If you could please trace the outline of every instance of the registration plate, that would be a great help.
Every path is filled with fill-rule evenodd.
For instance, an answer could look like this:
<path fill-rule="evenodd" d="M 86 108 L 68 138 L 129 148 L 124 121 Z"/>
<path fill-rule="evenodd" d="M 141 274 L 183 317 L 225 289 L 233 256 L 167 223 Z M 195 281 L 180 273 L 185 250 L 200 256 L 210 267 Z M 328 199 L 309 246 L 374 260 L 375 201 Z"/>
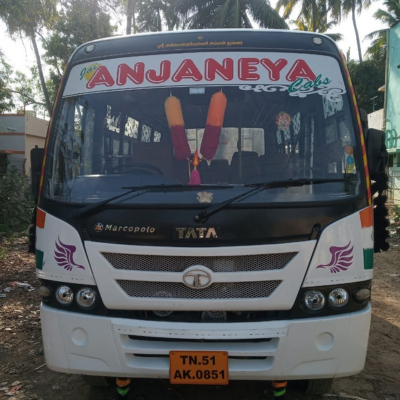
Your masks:
<path fill-rule="evenodd" d="M 192 351 L 171 351 L 169 356 L 170 360 L 170 382 L 173 384 L 188 384 L 211 385 L 227 385 L 229 381 L 228 370 L 228 352 Z"/>

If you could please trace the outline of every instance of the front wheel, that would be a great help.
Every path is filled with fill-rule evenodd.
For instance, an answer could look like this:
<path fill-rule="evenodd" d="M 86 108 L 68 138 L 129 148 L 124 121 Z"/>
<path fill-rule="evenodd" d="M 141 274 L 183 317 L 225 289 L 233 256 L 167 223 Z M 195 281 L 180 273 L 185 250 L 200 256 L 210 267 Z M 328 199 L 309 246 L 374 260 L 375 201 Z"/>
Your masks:
<path fill-rule="evenodd" d="M 307 381 L 307 384 L 305 393 L 309 395 L 323 395 L 328 393 L 331 391 L 333 383 L 333 379 L 312 379 Z"/>

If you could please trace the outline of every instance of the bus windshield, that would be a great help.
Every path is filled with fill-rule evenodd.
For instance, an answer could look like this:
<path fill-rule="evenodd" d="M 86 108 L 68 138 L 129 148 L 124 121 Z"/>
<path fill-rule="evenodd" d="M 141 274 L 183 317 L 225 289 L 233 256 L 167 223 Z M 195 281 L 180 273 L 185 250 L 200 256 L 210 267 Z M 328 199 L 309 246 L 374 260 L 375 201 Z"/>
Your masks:
<path fill-rule="evenodd" d="M 263 192 L 242 201 L 250 203 L 316 201 L 337 199 L 356 195 L 360 192 L 361 150 L 356 139 L 351 112 L 339 64 L 333 57 L 319 55 L 263 53 L 220 52 L 213 55 L 203 53 L 121 58 L 73 67 L 68 77 L 51 135 L 46 173 L 45 196 L 52 199 L 69 202 L 94 203 L 124 192 L 126 187 L 151 185 L 194 184 L 200 191 L 202 185 L 215 185 L 215 192 L 221 192 L 221 201 L 233 195 L 233 191 L 218 190 L 229 184 L 237 192 L 247 190 L 244 185 L 281 180 L 305 178 L 309 179 L 344 180 L 339 182 L 291 188 L 280 187 Z M 124 197 L 123 203 L 197 203 L 199 198 L 191 193 L 165 193 L 158 191 L 149 198 L 146 194 Z"/>

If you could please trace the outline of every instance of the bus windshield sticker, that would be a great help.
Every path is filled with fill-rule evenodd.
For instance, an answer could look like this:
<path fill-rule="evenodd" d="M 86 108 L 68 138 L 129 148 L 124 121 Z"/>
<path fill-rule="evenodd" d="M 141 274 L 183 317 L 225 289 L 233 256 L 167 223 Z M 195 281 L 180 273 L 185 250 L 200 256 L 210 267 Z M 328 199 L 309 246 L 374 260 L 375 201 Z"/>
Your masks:
<path fill-rule="evenodd" d="M 307 54 L 267 52 L 251 52 L 230 52 L 206 53 L 202 52 L 196 53 L 165 54 L 108 59 L 74 66 L 71 71 L 63 93 L 63 97 L 92 93 L 149 88 L 176 87 L 195 87 L 236 85 L 243 91 L 267 92 L 286 91 L 291 96 L 303 97 L 317 93 L 324 96 L 326 101 L 340 101 L 341 95 L 346 92 L 344 81 L 338 62 L 330 56 Z"/>
<path fill-rule="evenodd" d="M 290 125 L 291 121 L 291 117 L 288 113 L 284 112 L 279 112 L 276 118 L 276 124 L 280 130 L 281 130 L 285 131 Z"/>

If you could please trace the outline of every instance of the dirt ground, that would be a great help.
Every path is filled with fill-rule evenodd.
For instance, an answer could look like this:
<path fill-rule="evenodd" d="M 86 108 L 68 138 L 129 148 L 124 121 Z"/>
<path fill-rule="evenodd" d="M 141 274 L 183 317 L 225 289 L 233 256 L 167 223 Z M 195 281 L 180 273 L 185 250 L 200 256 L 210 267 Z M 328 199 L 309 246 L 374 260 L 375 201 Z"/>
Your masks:
<path fill-rule="evenodd" d="M 20 400 L 24 399 L 97 400 L 113 399 L 115 393 L 113 388 L 92 389 L 83 382 L 79 376 L 61 374 L 49 370 L 45 365 L 41 335 L 38 288 L 39 283 L 35 275 L 34 257 L 26 252 L 26 238 L 20 238 L 10 242 L 0 243 L 0 296 L 5 293 L 6 297 L 0 298 L 0 399 Z M 355 376 L 336 380 L 332 392 L 327 397 L 339 399 L 373 400 L 377 399 L 392 400 L 400 398 L 400 240 L 391 239 L 391 249 L 386 253 L 376 255 L 375 262 L 373 289 L 373 316 L 366 367 L 363 372 Z M 233 382 L 227 387 L 181 386 L 172 386 L 166 381 L 137 380 L 133 383 L 130 400 L 195 400 L 205 399 L 234 400 L 238 399 L 264 400 L 272 398 L 269 384 L 261 382 Z M 291 387 L 286 399 L 315 400 L 323 398 L 302 395 L 296 387 Z M 12 282 L 28 282 L 33 288 L 12 286 Z M 3 292 L 8 287 L 13 287 L 10 292 Z"/>

